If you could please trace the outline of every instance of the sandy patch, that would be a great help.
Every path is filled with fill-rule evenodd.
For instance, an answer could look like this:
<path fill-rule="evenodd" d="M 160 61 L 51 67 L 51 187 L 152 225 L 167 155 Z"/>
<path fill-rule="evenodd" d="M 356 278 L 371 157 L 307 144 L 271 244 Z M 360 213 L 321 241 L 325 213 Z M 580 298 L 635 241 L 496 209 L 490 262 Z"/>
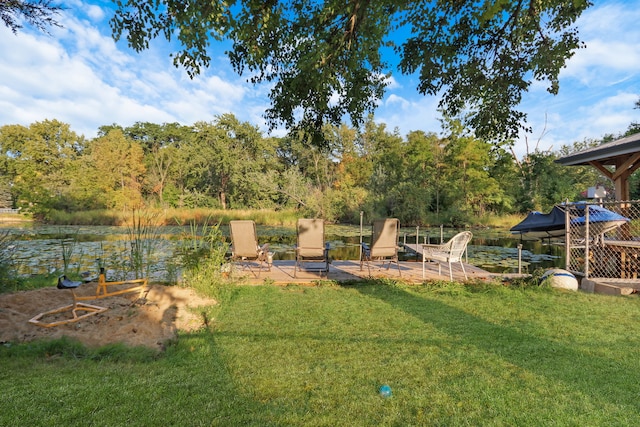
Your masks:
<path fill-rule="evenodd" d="M 72 304 L 73 300 L 71 291 L 58 289 L 54 287 L 8 294 L 0 294 L 0 342 L 26 342 L 39 339 L 53 339 L 65 336 L 76 339 L 88 346 L 93 347 L 120 342 L 130 345 L 161 349 L 166 341 L 175 338 L 178 330 L 189 331 L 202 327 L 206 319 L 198 308 L 213 305 L 216 301 L 198 296 L 193 290 L 170 286 L 151 285 L 148 292 L 140 298 L 137 292 L 82 302 L 108 309 L 103 312 L 92 315 L 75 322 L 52 327 L 44 327 L 30 323 L 29 320 L 41 313 Z M 69 311 L 42 317 L 42 322 L 49 323 L 65 318 L 73 318 Z M 95 287 L 84 283 L 76 294 L 89 295 L 95 292 Z"/>

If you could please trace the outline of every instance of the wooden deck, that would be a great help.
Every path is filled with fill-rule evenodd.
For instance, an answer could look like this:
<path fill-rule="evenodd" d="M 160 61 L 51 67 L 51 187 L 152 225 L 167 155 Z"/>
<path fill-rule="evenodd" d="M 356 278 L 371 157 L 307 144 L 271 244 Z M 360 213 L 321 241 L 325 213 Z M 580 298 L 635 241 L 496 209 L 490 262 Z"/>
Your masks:
<path fill-rule="evenodd" d="M 413 261 L 400 262 L 400 273 L 395 263 L 387 269 L 387 262 L 383 266 L 381 262 L 371 262 L 369 271 L 366 262 L 361 269 L 358 260 L 332 261 L 327 275 L 311 269 L 322 268 L 322 264 L 303 263 L 303 270 L 299 270 L 294 278 L 295 261 L 274 261 L 270 271 L 257 269 L 257 264 L 252 265 L 252 271 L 237 264 L 234 267 L 233 276 L 251 284 L 259 284 L 267 282 L 278 284 L 302 284 L 322 280 L 331 280 L 341 282 L 362 280 L 370 277 L 375 278 L 381 278 L 400 279 L 406 282 L 415 283 L 420 283 L 424 280 L 449 280 L 448 265 L 442 265 L 442 275 L 438 276 L 438 266 L 433 262 L 425 263 L 425 279 L 422 278 L 422 263 Z M 469 280 L 480 279 L 489 279 L 498 275 L 468 264 L 463 264 Z M 453 264 L 453 281 L 461 281 L 465 280 L 460 264 Z"/>

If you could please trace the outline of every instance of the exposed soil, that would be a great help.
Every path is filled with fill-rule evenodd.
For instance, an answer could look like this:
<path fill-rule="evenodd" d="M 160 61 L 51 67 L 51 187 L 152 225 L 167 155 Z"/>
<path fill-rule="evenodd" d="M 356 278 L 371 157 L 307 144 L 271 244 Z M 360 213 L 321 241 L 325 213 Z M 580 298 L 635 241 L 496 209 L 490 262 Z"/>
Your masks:
<path fill-rule="evenodd" d="M 108 344 L 121 342 L 132 346 L 144 346 L 157 349 L 162 349 L 166 341 L 175 338 L 178 330 L 189 331 L 202 327 L 206 318 L 198 308 L 213 305 L 216 301 L 199 296 L 191 289 L 169 286 L 151 285 L 146 293 L 134 292 L 81 302 L 108 309 L 103 312 L 90 315 L 75 322 L 49 327 L 31 323 L 30 320 L 42 313 L 71 305 L 73 301 L 73 295 L 70 290 L 53 287 L 7 294 L 0 294 L 0 342 L 26 342 L 39 339 L 53 339 L 65 336 L 76 339 L 90 347 L 98 347 Z M 49 324 L 74 317 L 70 309 L 60 313 L 44 315 L 39 320 L 40 324 Z M 76 291 L 76 295 L 88 295 L 95 294 L 95 285 L 88 283 L 80 286 Z M 86 311 L 78 311 L 78 316 L 85 315 Z"/>

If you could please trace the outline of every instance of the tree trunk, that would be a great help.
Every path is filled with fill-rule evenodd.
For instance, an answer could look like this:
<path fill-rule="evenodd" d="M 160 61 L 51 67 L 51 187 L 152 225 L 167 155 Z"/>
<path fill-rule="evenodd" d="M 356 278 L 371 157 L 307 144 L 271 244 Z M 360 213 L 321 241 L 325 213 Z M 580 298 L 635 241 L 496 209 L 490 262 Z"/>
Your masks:
<path fill-rule="evenodd" d="M 226 210 L 227 206 L 226 205 L 226 194 L 224 191 L 220 191 L 219 196 L 220 203 L 223 210 Z"/>

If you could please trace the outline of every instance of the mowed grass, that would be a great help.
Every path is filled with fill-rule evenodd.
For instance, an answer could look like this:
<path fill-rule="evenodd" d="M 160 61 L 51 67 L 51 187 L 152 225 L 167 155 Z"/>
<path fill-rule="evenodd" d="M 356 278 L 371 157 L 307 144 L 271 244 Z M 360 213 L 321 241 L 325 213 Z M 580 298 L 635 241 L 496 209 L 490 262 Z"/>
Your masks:
<path fill-rule="evenodd" d="M 161 354 L 115 346 L 92 350 L 64 340 L 51 343 L 7 344 L 0 347 L 0 425 L 135 426 L 282 426 L 289 425 L 332 426 L 486 425 L 497 426 L 581 426 L 640 425 L 640 300 L 633 297 L 613 297 L 540 288 L 509 288 L 498 285 L 437 284 L 412 286 L 388 282 L 371 282 L 342 286 L 326 284 L 313 287 L 235 286 L 219 307 L 212 307 L 206 314 L 210 326 L 195 333 L 182 335 Z M 384 384 L 391 386 L 393 397 L 381 397 L 377 389 Z"/>

